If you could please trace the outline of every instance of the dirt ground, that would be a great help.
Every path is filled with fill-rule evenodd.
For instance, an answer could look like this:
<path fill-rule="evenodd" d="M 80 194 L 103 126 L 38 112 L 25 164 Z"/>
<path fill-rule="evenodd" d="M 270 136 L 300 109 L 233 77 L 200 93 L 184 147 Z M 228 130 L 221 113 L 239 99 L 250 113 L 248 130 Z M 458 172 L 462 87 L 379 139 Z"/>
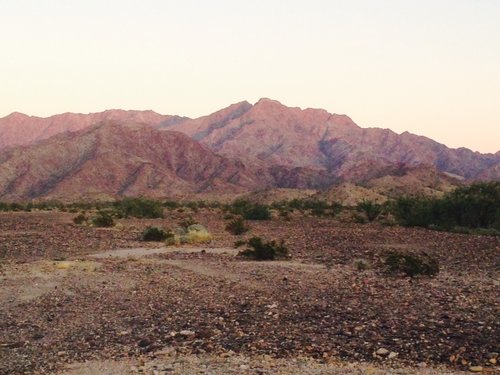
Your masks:
<path fill-rule="evenodd" d="M 146 243 L 139 240 L 140 234 L 147 225 L 171 227 L 188 214 L 176 212 L 169 213 L 165 219 L 122 219 L 115 228 L 103 229 L 74 225 L 71 220 L 75 214 L 51 212 L 17 213 L 0 213 L 0 374 L 200 374 L 440 374 L 482 369 L 482 373 L 495 373 L 499 349 L 500 239 L 496 237 L 454 234 L 417 229 L 345 223 L 332 219 L 295 217 L 288 221 L 276 219 L 264 222 L 250 222 L 251 230 L 246 236 L 258 235 L 268 239 L 284 239 L 292 256 L 288 261 L 258 262 L 240 258 L 232 245 L 239 238 L 226 232 L 222 213 L 201 211 L 192 215 L 213 233 L 215 239 L 207 246 L 167 248 L 160 243 Z M 408 278 L 384 273 L 383 258 L 388 251 L 396 250 L 430 254 L 438 258 L 442 269 L 436 278 Z M 359 271 L 355 265 L 360 258 L 369 264 L 370 269 Z"/>

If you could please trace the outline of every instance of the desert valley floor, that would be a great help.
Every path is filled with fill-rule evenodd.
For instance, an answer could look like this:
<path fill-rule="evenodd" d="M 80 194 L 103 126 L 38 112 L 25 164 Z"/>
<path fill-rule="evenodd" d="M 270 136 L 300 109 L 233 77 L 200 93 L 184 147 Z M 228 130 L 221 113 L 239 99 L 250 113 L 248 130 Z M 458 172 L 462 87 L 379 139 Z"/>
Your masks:
<path fill-rule="evenodd" d="M 138 240 L 146 225 L 172 227 L 187 214 L 172 211 L 163 219 L 120 219 L 116 228 L 105 229 L 74 225 L 72 221 L 75 214 L 60 212 L 0 213 L 0 374 L 251 374 L 453 374 L 481 367 L 483 373 L 495 373 L 499 346 L 500 237 L 456 234 L 375 224 L 344 223 L 336 219 L 297 216 L 288 221 L 276 218 L 270 221 L 252 222 L 249 234 L 271 239 L 284 239 L 291 253 L 291 260 L 264 262 L 251 261 L 238 257 L 233 244 L 239 238 L 226 232 L 222 212 L 202 210 L 192 216 L 214 234 L 214 240 L 209 245 L 175 248 Z M 424 252 L 439 258 L 441 270 L 437 277 L 411 279 L 383 273 L 382 256 L 392 249 Z M 367 270 L 356 269 L 355 261 L 362 258 L 372 266 Z"/>

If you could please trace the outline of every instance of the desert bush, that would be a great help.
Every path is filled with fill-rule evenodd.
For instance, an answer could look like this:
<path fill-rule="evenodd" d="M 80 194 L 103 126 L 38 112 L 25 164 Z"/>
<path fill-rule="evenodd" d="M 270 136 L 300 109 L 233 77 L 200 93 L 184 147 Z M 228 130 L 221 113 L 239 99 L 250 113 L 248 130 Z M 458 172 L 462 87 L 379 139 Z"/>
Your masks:
<path fill-rule="evenodd" d="M 91 221 L 94 226 L 99 227 L 110 227 L 114 226 L 114 221 L 112 216 L 110 212 L 104 211 L 98 211 L 96 215 L 92 217 Z"/>
<path fill-rule="evenodd" d="M 285 245 L 282 239 L 278 244 L 275 240 L 265 242 L 261 237 L 254 236 L 246 242 L 248 246 L 246 249 L 239 252 L 239 255 L 252 258 L 256 260 L 274 260 L 278 258 L 288 258 L 288 250 Z"/>
<path fill-rule="evenodd" d="M 122 200 L 115 202 L 114 206 L 116 210 L 116 214 L 124 217 L 128 217 L 130 216 L 138 218 L 163 218 L 163 207 L 161 203 L 157 201 L 145 198 L 126 198 Z"/>
<path fill-rule="evenodd" d="M 255 203 L 245 200 L 238 199 L 228 206 L 226 208 L 229 212 L 235 215 L 239 215 L 248 220 L 267 220 L 271 219 L 271 213 L 269 209 L 269 206 L 261 204 Z"/>
<path fill-rule="evenodd" d="M 368 221 L 371 222 L 373 221 L 379 216 L 382 211 L 382 205 L 376 203 L 368 200 L 363 200 L 363 201 L 359 203 L 356 207 L 357 210 L 364 213 L 365 214 Z"/>
<path fill-rule="evenodd" d="M 186 242 L 191 244 L 202 243 L 207 243 L 211 241 L 212 240 L 212 236 L 210 232 L 203 226 L 199 224 L 193 224 L 188 227 L 187 230 L 185 237 Z"/>
<path fill-rule="evenodd" d="M 191 216 L 188 217 L 180 221 L 178 224 L 181 228 L 187 229 L 191 226 L 198 224 L 198 222 Z"/>
<path fill-rule="evenodd" d="M 167 233 L 164 229 L 152 226 L 147 226 L 149 227 L 146 227 L 141 236 L 142 241 L 155 241 L 159 242 L 164 241 L 167 239 Z"/>
<path fill-rule="evenodd" d="M 260 204 L 254 204 L 250 206 L 243 212 L 243 217 L 248 220 L 270 220 L 271 218 L 271 213 L 268 207 L 268 206 Z"/>
<path fill-rule="evenodd" d="M 295 210 L 298 210 L 302 212 L 306 211 L 315 216 L 334 216 L 340 212 L 342 208 L 341 204 L 335 203 L 329 203 L 323 200 L 318 199 L 314 198 L 307 198 L 305 199 L 293 199 L 289 201 L 284 201 L 278 202 L 273 204 L 272 207 L 280 211 L 280 213 L 286 211 L 291 212 Z"/>
<path fill-rule="evenodd" d="M 165 242 L 167 246 L 177 245 L 184 244 L 194 244 L 207 243 L 212 240 L 212 236 L 210 232 L 203 226 L 199 224 L 194 224 L 187 227 L 180 227 L 176 228 L 172 231 L 166 232 L 166 238 Z"/>
<path fill-rule="evenodd" d="M 88 217 L 85 214 L 81 213 L 80 214 L 73 218 L 73 222 L 78 225 L 81 225 L 87 222 L 88 221 Z"/>
<path fill-rule="evenodd" d="M 170 210 L 172 210 L 178 208 L 180 204 L 176 201 L 168 200 L 163 203 L 163 205 L 164 207 Z"/>
<path fill-rule="evenodd" d="M 354 262 L 354 264 L 355 268 L 359 271 L 363 271 L 367 270 L 371 268 L 369 263 L 367 260 L 363 259 L 356 259 Z"/>
<path fill-rule="evenodd" d="M 396 200 L 390 209 L 399 223 L 406 226 L 419 226 L 450 230 L 454 228 L 480 228 L 500 230 L 500 182 L 489 182 L 460 187 L 440 198 L 410 197 L 402 197 Z"/>
<path fill-rule="evenodd" d="M 234 235 L 240 235 L 248 231 L 250 229 L 249 228 L 245 223 L 244 219 L 241 217 L 237 217 L 232 220 L 227 224 L 225 228 L 226 230 Z"/>
<path fill-rule="evenodd" d="M 389 273 L 394 274 L 403 274 L 410 277 L 414 277 L 418 275 L 431 276 L 438 274 L 439 270 L 439 263 L 436 259 L 427 255 L 420 255 L 403 253 L 395 251 L 388 254 L 385 259 L 385 264 Z"/>

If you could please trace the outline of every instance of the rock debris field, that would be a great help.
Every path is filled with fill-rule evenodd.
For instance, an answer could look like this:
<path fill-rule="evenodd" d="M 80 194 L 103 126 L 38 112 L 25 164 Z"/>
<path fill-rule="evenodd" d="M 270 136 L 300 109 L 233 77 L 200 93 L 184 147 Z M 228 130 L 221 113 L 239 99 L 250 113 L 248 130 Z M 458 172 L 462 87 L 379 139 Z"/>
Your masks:
<path fill-rule="evenodd" d="M 72 223 L 73 214 L 60 212 L 0 213 L 0 374 L 58 374 L 73 375 L 96 374 L 423 374 L 498 373 L 497 360 L 499 350 L 500 241 L 498 237 L 454 234 L 427 230 L 343 223 L 334 219 L 303 217 L 249 223 L 252 230 L 245 236 L 257 235 L 267 239 L 284 239 L 291 255 L 291 260 L 261 262 L 240 258 L 232 244 L 241 237 L 226 233 L 222 212 L 203 210 L 192 215 L 214 235 L 213 241 L 205 246 L 166 247 L 161 243 L 147 243 L 139 240 L 142 231 L 148 224 L 170 228 L 185 214 L 168 213 L 165 219 L 121 219 L 117 227 L 108 229 L 79 226 Z M 412 278 L 386 274 L 382 258 L 391 250 L 428 254 L 438 259 L 442 270 L 437 276 Z M 361 271 L 356 265 L 361 258 L 369 267 Z"/>

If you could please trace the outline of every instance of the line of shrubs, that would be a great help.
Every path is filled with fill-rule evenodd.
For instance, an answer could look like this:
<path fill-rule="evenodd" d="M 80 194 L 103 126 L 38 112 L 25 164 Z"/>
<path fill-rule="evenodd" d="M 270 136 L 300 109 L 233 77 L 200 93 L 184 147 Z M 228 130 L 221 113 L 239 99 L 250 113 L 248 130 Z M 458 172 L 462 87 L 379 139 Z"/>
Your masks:
<path fill-rule="evenodd" d="M 405 226 L 417 226 L 440 230 L 454 231 L 466 233 L 500 234 L 500 182 L 489 182 L 460 187 L 440 198 L 405 196 L 381 205 L 370 201 L 364 201 L 355 206 L 354 219 L 359 222 L 369 222 L 378 220 L 382 217 L 392 216 L 397 224 Z M 18 203 L 0 202 L 0 211 L 58 210 L 78 213 L 83 210 L 98 210 L 97 221 L 110 221 L 107 217 L 116 218 L 132 217 L 141 218 L 162 218 L 165 209 L 182 211 L 186 209 L 197 211 L 204 208 L 219 209 L 230 215 L 240 217 L 244 220 L 270 220 L 272 210 L 276 210 L 282 218 L 288 219 L 290 214 L 295 211 L 318 216 L 333 217 L 343 209 L 341 205 L 310 198 L 276 202 L 270 205 L 261 204 L 242 199 L 238 199 L 228 204 L 217 202 L 194 201 L 186 202 L 168 200 L 161 201 L 140 197 L 142 198 L 126 198 L 113 202 L 78 202 L 67 204 L 54 200 L 40 202 Z M 238 220 L 229 224 L 227 230 L 236 234 L 245 232 L 245 225 Z"/>
<path fill-rule="evenodd" d="M 484 234 L 500 234 L 500 182 L 492 182 L 488 183 L 480 183 L 462 187 L 446 194 L 441 198 L 415 197 L 401 197 L 391 204 L 390 209 L 399 224 L 405 226 L 416 226 L 442 230 L 461 231 L 467 233 L 471 230 L 483 229 Z"/>

